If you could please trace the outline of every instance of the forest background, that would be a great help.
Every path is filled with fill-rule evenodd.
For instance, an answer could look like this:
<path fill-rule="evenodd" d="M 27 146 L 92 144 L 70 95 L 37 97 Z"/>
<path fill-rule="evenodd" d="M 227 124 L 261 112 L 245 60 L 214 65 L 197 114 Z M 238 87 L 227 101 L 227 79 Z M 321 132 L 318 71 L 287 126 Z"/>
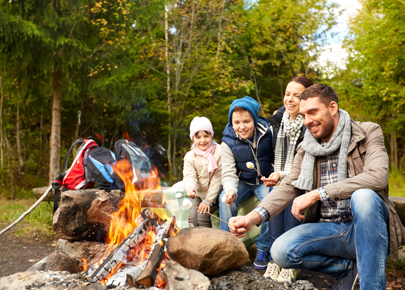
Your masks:
<path fill-rule="evenodd" d="M 0 197 L 19 199 L 29 197 L 31 188 L 48 185 L 59 172 L 67 149 L 78 138 L 92 136 L 99 145 L 112 149 L 115 141 L 124 137 L 132 139 L 147 153 L 162 174 L 162 180 L 170 185 L 182 178 L 183 157 L 192 144 L 188 136 L 188 125 L 195 116 L 207 116 L 213 124 L 216 138 L 219 142 L 227 120 L 227 114 L 231 100 L 249 95 L 261 103 L 261 115 L 268 117 L 281 106 L 286 85 L 291 78 L 303 74 L 317 83 L 327 83 L 337 90 L 340 99 L 339 106 L 348 111 L 354 120 L 376 122 L 382 126 L 390 159 L 390 195 L 403 195 L 405 162 L 404 128 L 405 86 L 404 46 L 405 42 L 405 2 L 401 0 L 360 0 L 361 10 L 350 20 L 348 33 L 343 44 L 349 56 L 344 66 L 320 65 L 318 61 L 323 47 L 333 35 L 333 28 L 340 13 L 337 5 L 325 0 L 262 0 L 250 2 L 238 0 L 113 0 L 109 1 L 81 0 L 11 0 L 0 3 Z"/>

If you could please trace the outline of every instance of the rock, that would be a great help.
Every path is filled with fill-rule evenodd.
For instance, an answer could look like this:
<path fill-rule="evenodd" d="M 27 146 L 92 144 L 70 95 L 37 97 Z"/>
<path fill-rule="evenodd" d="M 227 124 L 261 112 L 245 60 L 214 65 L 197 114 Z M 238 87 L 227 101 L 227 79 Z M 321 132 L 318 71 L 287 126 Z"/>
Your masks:
<path fill-rule="evenodd" d="M 208 290 L 228 290 L 261 289 L 275 289 L 279 290 L 284 289 L 307 290 L 317 290 L 312 283 L 305 280 L 299 280 L 294 282 L 290 282 L 280 283 L 270 278 L 266 278 L 262 276 L 251 266 L 244 265 L 241 269 L 232 271 L 227 271 L 217 276 L 211 278 L 211 284 Z"/>
<path fill-rule="evenodd" d="M 46 270 L 57 271 L 66 271 L 70 273 L 78 273 L 82 271 L 82 270 L 78 263 L 74 260 L 64 253 L 56 251 L 35 264 L 27 270 L 27 272 L 32 271 L 42 271 Z"/>
<path fill-rule="evenodd" d="M 119 198 L 103 191 L 89 192 L 79 190 L 77 191 L 68 191 L 62 192 L 61 201 L 60 205 L 53 218 L 53 228 L 58 237 L 69 240 L 103 241 L 108 232 L 111 221 L 111 213 L 117 211 Z"/>
<path fill-rule="evenodd" d="M 216 275 L 226 270 L 240 269 L 248 261 L 249 255 L 243 243 L 237 239 L 234 235 L 225 231 L 210 228 L 198 227 L 182 229 L 176 236 L 169 238 L 167 246 L 169 255 L 171 259 L 179 263 L 186 268 L 194 269 L 201 272 L 206 275 Z"/>
<path fill-rule="evenodd" d="M 390 195 L 390 199 L 395 205 L 395 209 L 397 212 L 400 218 L 403 225 L 405 226 L 405 197 L 391 196 Z"/>
<path fill-rule="evenodd" d="M 204 276 L 202 273 L 195 270 L 185 268 L 178 263 L 174 261 L 168 262 L 163 270 L 164 278 L 166 282 L 166 290 L 187 290 L 191 289 L 202 290 L 206 290 L 209 288 L 210 284 L 208 277 Z"/>
<path fill-rule="evenodd" d="M 88 267 L 99 261 L 103 256 L 104 252 L 108 249 L 108 245 L 103 243 L 91 241 L 70 241 L 63 239 L 59 239 L 57 243 L 57 249 L 67 255 L 81 265 L 82 265 L 82 258 L 86 259 L 86 263 Z"/>
<path fill-rule="evenodd" d="M 87 279 L 79 274 L 71 274 L 67 272 L 41 271 L 33 271 L 29 272 L 21 272 L 8 276 L 0 278 L 0 290 L 30 289 L 53 290 L 76 289 L 106 290 L 107 288 L 99 282 L 93 283 L 88 282 Z M 123 287 L 121 288 L 117 288 L 114 290 L 123 289 Z"/>

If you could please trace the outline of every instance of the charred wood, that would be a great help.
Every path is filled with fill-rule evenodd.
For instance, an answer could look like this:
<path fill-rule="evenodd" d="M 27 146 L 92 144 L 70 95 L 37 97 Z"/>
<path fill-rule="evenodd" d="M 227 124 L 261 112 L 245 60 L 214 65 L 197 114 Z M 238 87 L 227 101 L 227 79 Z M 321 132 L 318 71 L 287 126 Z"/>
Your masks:
<path fill-rule="evenodd" d="M 147 262 L 147 264 L 143 272 L 139 276 L 136 280 L 136 284 L 145 286 L 150 287 L 154 285 L 158 270 L 163 259 L 165 250 L 165 243 L 172 233 L 174 229 L 175 221 L 175 216 L 169 219 L 163 227 L 159 230 Z"/>

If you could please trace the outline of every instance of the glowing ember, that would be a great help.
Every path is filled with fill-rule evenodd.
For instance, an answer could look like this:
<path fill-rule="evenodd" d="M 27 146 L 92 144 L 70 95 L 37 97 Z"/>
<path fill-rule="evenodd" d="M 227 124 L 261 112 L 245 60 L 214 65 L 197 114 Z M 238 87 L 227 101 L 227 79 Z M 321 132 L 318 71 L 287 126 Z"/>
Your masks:
<path fill-rule="evenodd" d="M 82 271 L 86 271 L 87 269 L 87 262 L 85 258 L 81 258 L 83 263 L 82 264 Z"/>

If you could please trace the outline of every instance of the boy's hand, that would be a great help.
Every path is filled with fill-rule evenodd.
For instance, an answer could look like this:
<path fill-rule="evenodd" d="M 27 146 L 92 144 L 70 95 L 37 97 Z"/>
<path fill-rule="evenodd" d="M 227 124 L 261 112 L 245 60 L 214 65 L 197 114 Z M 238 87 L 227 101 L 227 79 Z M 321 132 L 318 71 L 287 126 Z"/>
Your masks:
<path fill-rule="evenodd" d="M 186 194 L 187 194 L 188 197 L 192 199 L 194 199 L 196 196 L 196 194 L 194 190 L 192 189 L 188 189 Z"/>
<path fill-rule="evenodd" d="M 229 206 L 233 206 L 232 205 L 236 199 L 236 193 L 232 190 L 229 191 L 224 195 L 225 199 L 225 203 L 229 205 Z"/>
<path fill-rule="evenodd" d="M 210 212 L 210 207 L 209 205 L 202 202 L 201 202 L 197 211 L 200 213 L 205 213 Z"/>
<path fill-rule="evenodd" d="M 264 177 L 261 178 L 261 179 L 264 183 L 266 187 L 270 187 L 274 186 L 280 181 L 281 177 L 280 173 L 278 172 L 273 172 L 268 178 Z"/>

